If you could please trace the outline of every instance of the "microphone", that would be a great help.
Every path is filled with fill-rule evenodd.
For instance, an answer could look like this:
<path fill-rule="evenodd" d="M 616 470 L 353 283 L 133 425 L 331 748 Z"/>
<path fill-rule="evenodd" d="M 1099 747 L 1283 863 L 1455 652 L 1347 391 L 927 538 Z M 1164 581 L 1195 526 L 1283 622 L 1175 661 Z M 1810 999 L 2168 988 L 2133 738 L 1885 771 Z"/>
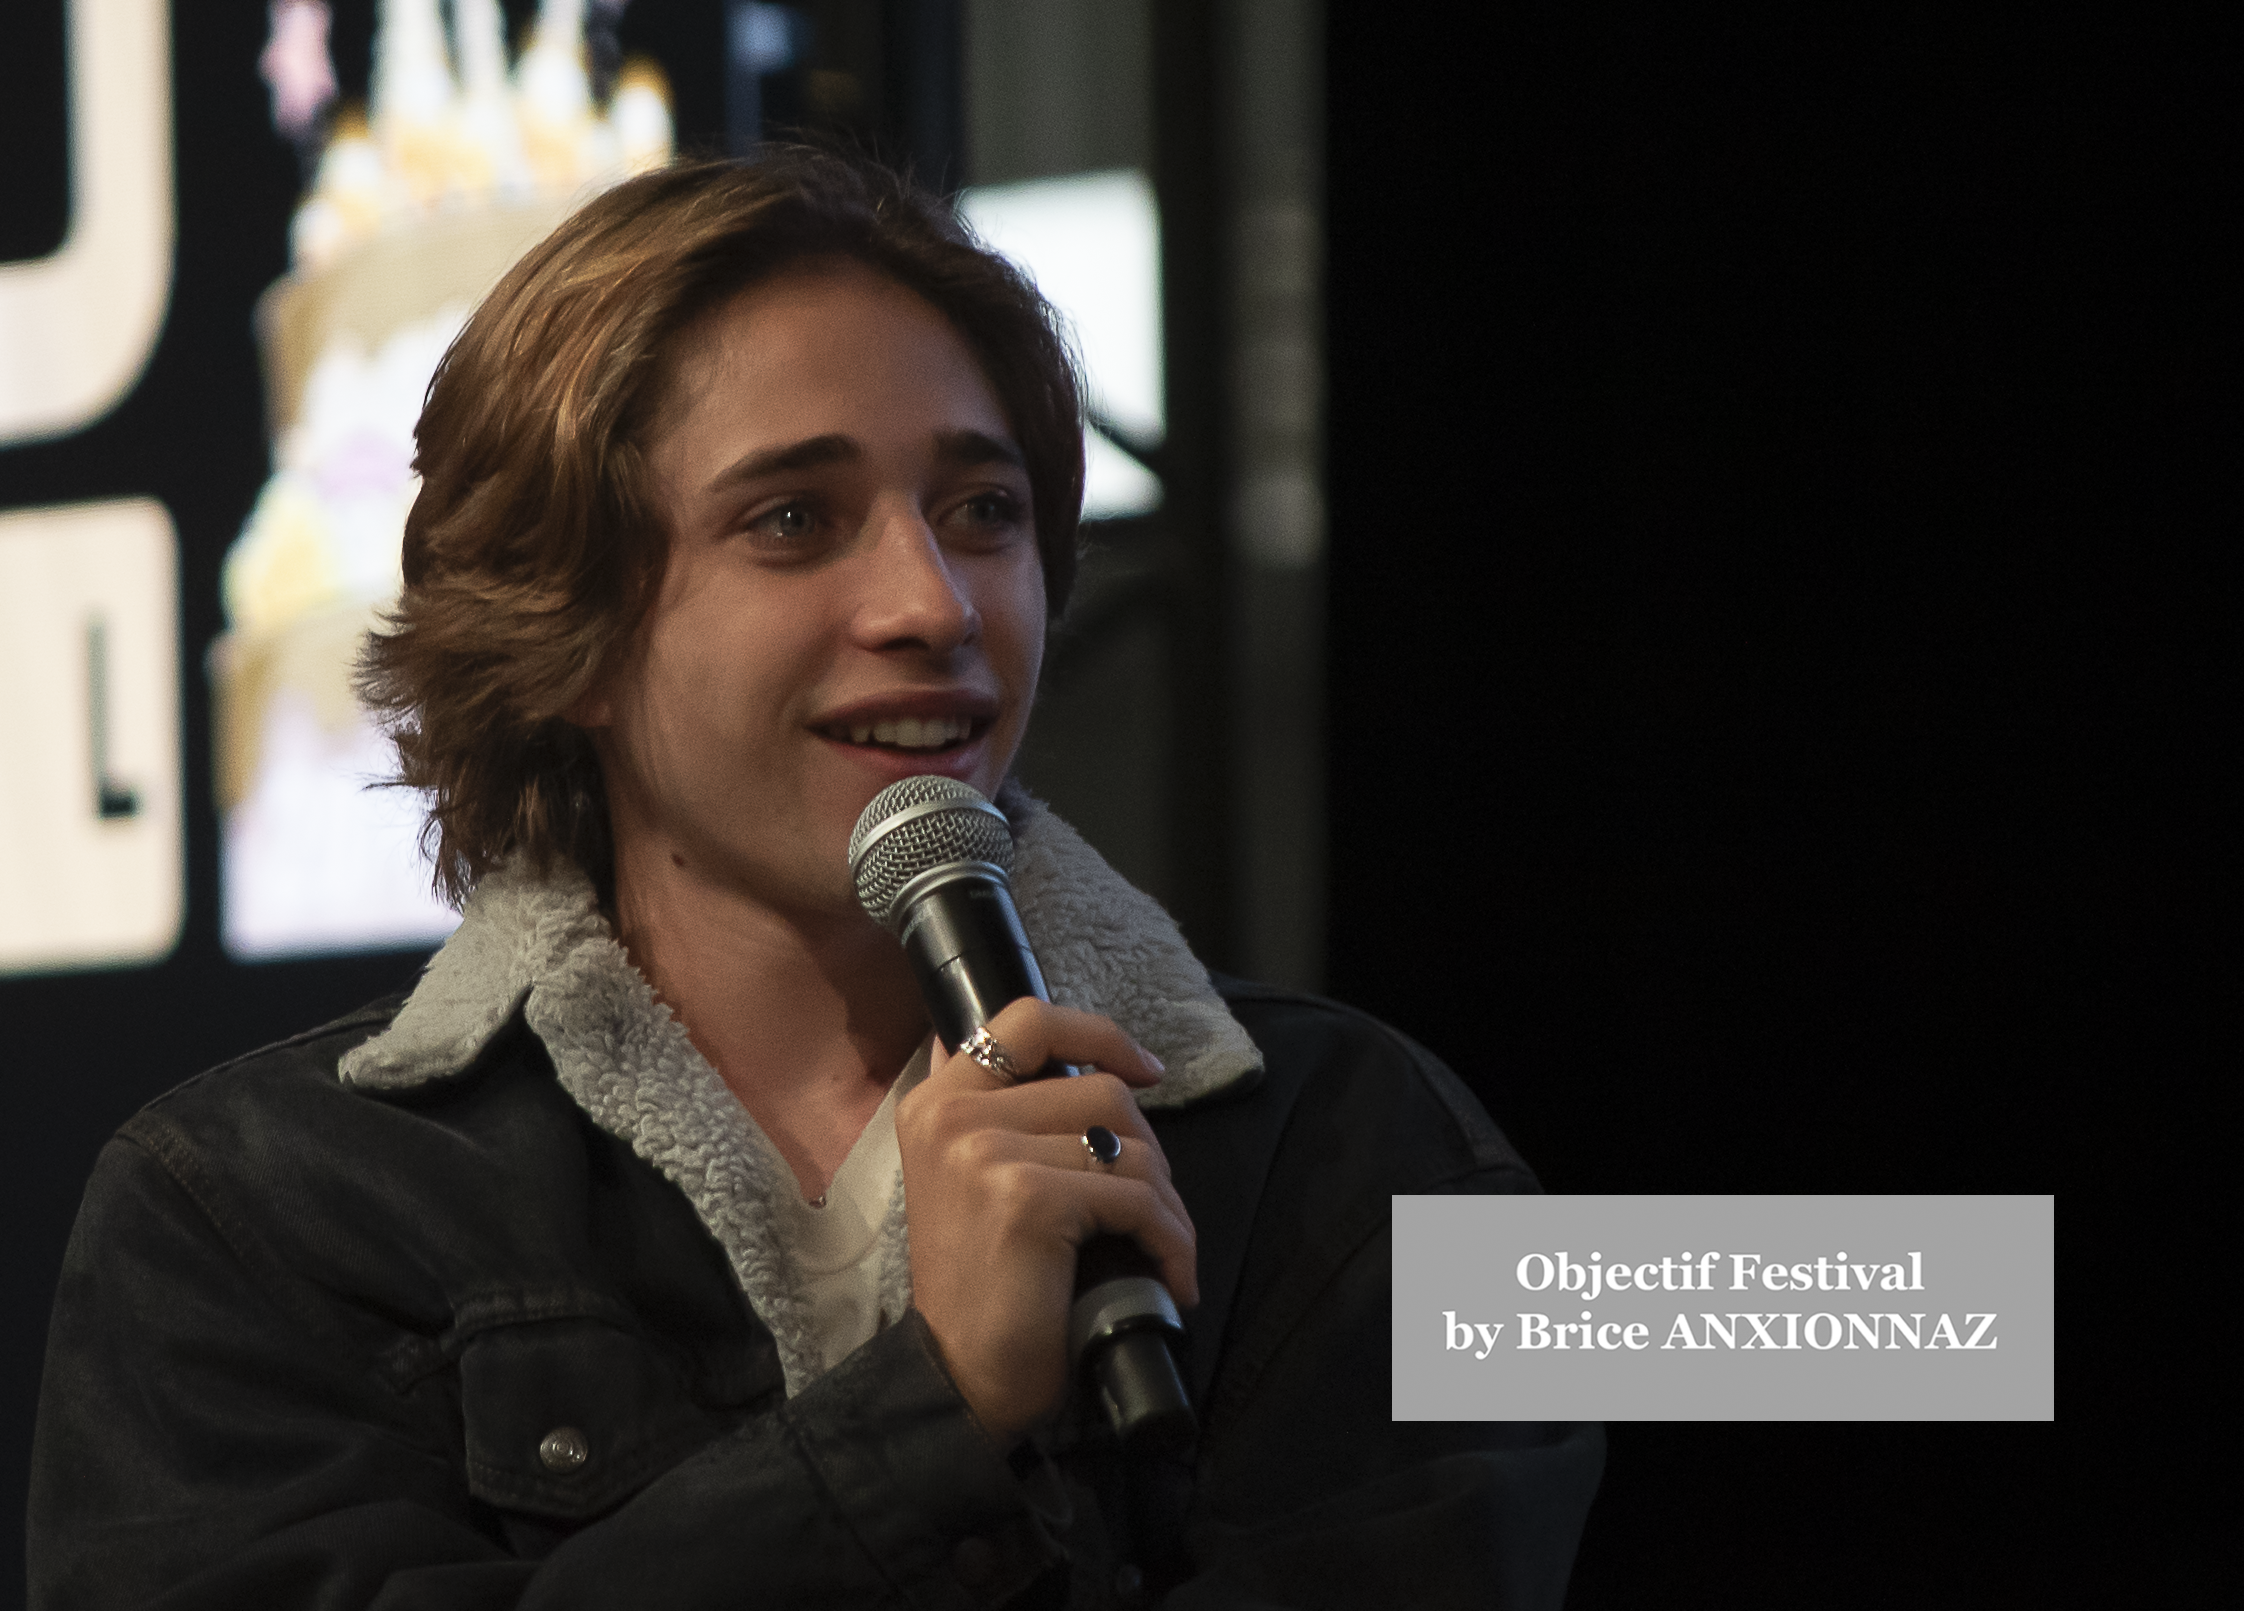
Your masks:
<path fill-rule="evenodd" d="M 937 1032 L 951 1052 L 1016 998 L 1051 999 L 1012 897 L 1009 873 L 1015 851 L 1010 825 L 998 808 L 965 782 L 930 774 L 903 779 L 876 794 L 855 825 L 847 855 L 857 895 L 867 911 L 902 942 Z M 1125 1237 L 1100 1235 L 1079 1248 L 1075 1299 L 1069 1317 L 1069 1347 L 1118 1437 L 1133 1452 L 1159 1453 L 1188 1443 L 1197 1428 L 1170 1346 L 1183 1329 L 1172 1297 L 1155 1277 L 1153 1260 Z M 1080 1070 L 1054 1061 L 1031 1077 L 1073 1077 Z"/>

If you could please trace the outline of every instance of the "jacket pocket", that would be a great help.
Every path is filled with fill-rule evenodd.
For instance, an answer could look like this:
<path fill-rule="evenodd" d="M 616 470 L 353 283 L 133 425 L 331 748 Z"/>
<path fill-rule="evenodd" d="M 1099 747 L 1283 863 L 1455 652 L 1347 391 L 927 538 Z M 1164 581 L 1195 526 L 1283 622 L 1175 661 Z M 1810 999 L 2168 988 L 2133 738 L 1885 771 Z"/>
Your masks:
<path fill-rule="evenodd" d="M 717 1429 L 689 1395 L 678 1371 L 639 1336 L 598 1319 L 568 1318 L 496 1326 L 478 1333 L 461 1348 L 458 1363 L 470 1493 L 497 1508 L 549 1520 L 579 1523 L 614 1507 L 715 1435 Z"/>

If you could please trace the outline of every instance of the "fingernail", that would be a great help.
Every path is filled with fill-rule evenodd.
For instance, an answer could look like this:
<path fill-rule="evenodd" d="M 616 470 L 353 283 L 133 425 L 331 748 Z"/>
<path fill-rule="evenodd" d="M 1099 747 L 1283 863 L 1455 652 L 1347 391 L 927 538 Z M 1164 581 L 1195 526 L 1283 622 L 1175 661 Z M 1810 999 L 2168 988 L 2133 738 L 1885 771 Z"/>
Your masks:
<path fill-rule="evenodd" d="M 1156 1074 L 1165 1073 L 1165 1064 L 1156 1055 L 1140 1046 L 1141 1055 L 1146 1063 Z"/>

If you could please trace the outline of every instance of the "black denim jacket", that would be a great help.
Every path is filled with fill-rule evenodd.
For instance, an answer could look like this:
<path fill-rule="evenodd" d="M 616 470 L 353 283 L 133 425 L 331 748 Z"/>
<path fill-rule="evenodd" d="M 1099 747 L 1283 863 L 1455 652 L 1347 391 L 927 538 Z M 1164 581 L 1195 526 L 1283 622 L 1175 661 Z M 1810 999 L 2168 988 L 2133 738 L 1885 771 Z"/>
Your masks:
<path fill-rule="evenodd" d="M 383 1608 L 1045 1605 L 1558 1607 L 1603 1456 L 1594 1425 L 1394 1423 L 1389 1417 L 1389 1195 L 1535 1191 L 1533 1177 L 1453 1074 L 1394 1031 L 1327 1001 L 1218 982 L 1267 1064 L 1260 1080 L 1151 1117 L 1199 1232 L 1203 1306 L 1189 1317 L 1188 1367 L 1203 1434 L 1189 1457 L 1134 1467 L 1076 1418 L 1010 1459 L 984 1435 L 944 1372 L 915 1312 L 789 1400 L 773 1342 L 684 1195 L 574 1104 L 519 1015 L 458 1078 L 377 1096 L 339 1083 L 336 1060 L 397 1012 L 394 999 L 190 1081 L 128 1122 L 101 1156 L 70 1245 L 54 1316 L 39 1414 L 29 1533 L 33 1607 Z"/>

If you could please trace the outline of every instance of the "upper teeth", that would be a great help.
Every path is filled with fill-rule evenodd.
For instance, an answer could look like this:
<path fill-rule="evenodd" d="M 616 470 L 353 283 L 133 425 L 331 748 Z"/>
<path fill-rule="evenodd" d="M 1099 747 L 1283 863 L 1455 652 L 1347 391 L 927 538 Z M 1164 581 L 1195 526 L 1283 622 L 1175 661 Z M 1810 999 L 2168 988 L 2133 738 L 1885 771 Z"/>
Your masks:
<path fill-rule="evenodd" d="M 912 748 L 939 748 L 964 739 L 971 733 L 972 720 L 962 717 L 911 718 L 906 717 L 852 725 L 848 730 L 852 741 L 859 744 L 870 742 Z"/>

